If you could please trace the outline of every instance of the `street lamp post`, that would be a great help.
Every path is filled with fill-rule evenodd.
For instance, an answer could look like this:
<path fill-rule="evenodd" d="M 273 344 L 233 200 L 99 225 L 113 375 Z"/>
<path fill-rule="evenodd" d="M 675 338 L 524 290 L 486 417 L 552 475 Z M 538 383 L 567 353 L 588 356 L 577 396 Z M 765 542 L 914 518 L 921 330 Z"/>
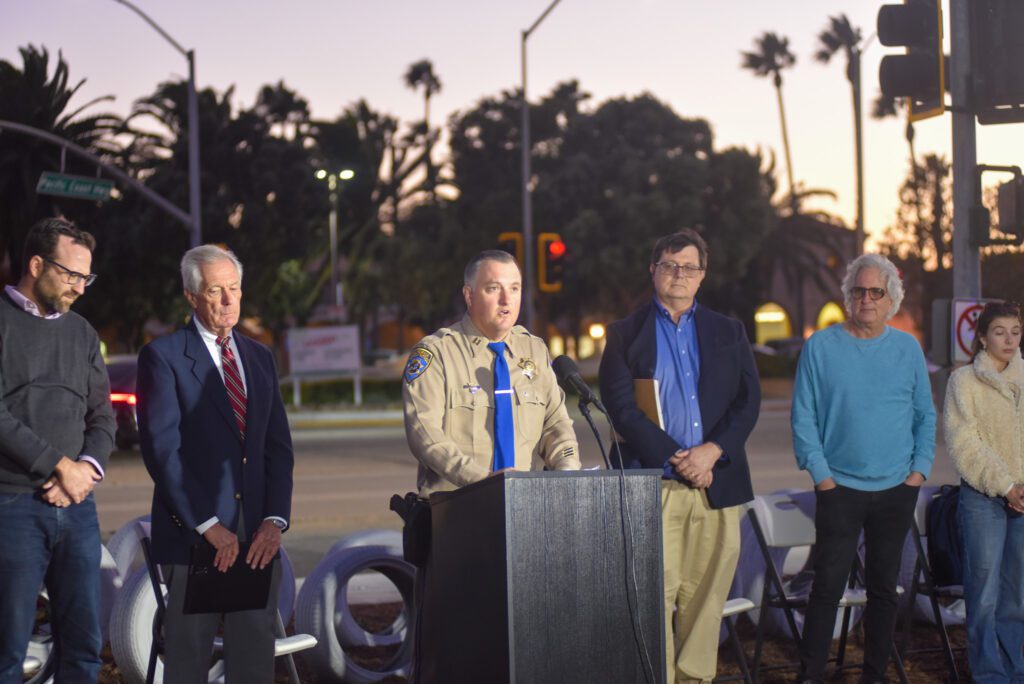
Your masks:
<path fill-rule="evenodd" d="M 195 79 L 195 51 L 185 49 L 151 18 L 128 0 L 113 0 L 133 11 L 155 30 L 187 59 L 189 68 L 188 85 L 188 99 L 187 103 L 189 135 L 189 178 L 191 226 L 190 231 L 190 247 L 198 246 L 202 241 L 199 146 L 199 129 L 198 106 Z"/>
<path fill-rule="evenodd" d="M 527 96 L 527 39 L 561 0 L 554 0 L 528 29 L 521 31 L 521 70 L 522 78 L 521 101 L 522 195 L 522 221 L 524 274 L 523 283 L 523 310 L 525 326 L 532 331 L 534 322 L 535 263 L 532 206 L 530 182 L 531 178 L 531 144 L 529 120 L 529 106 Z"/>
<path fill-rule="evenodd" d="M 340 307 L 342 303 L 342 298 L 338 280 L 337 268 L 338 246 L 338 210 L 339 200 L 338 196 L 339 180 L 351 180 L 356 175 L 352 169 L 343 169 L 337 173 L 330 173 L 322 169 L 316 172 L 316 179 L 328 181 L 329 195 L 331 206 L 329 217 L 330 282 L 335 306 Z"/>

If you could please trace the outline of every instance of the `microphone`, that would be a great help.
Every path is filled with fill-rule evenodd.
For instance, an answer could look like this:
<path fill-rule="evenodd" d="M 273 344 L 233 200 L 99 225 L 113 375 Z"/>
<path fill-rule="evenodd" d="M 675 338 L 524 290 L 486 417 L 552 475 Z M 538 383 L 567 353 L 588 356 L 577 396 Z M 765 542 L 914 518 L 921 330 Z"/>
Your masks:
<path fill-rule="evenodd" d="M 607 414 L 605 409 L 590 387 L 582 378 L 577 365 L 570 357 L 563 355 L 554 359 L 552 363 L 553 370 L 559 382 L 563 387 L 570 386 L 578 393 L 583 404 L 590 403 L 603 413 Z"/>

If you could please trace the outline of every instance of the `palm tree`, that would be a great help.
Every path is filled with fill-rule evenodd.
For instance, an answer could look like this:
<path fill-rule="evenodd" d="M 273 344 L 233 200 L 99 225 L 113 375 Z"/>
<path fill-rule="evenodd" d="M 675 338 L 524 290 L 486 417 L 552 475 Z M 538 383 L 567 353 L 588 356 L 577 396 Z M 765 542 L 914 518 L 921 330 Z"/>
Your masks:
<path fill-rule="evenodd" d="M 846 56 L 846 75 L 852 90 L 855 142 L 856 200 L 857 204 L 856 223 L 858 254 L 863 252 L 864 238 L 863 175 L 860 58 L 861 31 L 852 25 L 845 14 L 829 17 L 829 25 L 818 35 L 819 47 L 815 54 L 815 60 L 827 65 L 833 56 L 842 51 Z"/>
<path fill-rule="evenodd" d="M 904 98 L 896 98 L 888 97 L 880 92 L 873 103 L 871 117 L 877 120 L 899 117 L 900 112 L 906 109 L 906 102 Z M 905 138 L 908 144 L 911 167 L 917 168 L 916 156 L 914 145 L 915 131 L 913 123 L 908 117 L 905 129 Z"/>
<path fill-rule="evenodd" d="M 915 132 L 913 123 L 908 116 L 905 128 L 905 138 L 908 143 L 911 178 L 916 180 L 910 184 L 913 189 L 914 198 L 913 202 L 916 209 L 919 224 L 923 222 L 923 202 L 920 192 L 923 170 L 917 162 L 914 144 Z M 879 120 L 899 116 L 899 112 L 906 109 L 906 102 L 904 98 L 891 98 L 880 92 L 873 103 L 872 112 L 872 118 Z"/>
<path fill-rule="evenodd" d="M 426 59 L 411 64 L 404 76 L 405 84 L 411 89 L 415 90 L 421 86 L 423 87 L 425 107 L 424 114 L 424 124 L 429 129 L 430 99 L 436 93 L 440 92 L 442 85 L 440 79 L 434 72 L 432 62 Z"/>
<path fill-rule="evenodd" d="M 48 51 L 30 45 L 19 49 L 23 65 L 21 69 L 4 60 L 0 60 L 0 119 L 21 123 L 70 141 L 101 155 L 117 153 L 113 135 L 122 121 L 112 114 L 81 116 L 83 111 L 99 102 L 113 99 L 109 96 L 97 98 L 69 111 L 69 103 L 84 83 L 84 79 L 73 85 L 69 84 L 69 69 L 60 52 L 52 74 Z M 47 196 L 37 196 L 35 190 L 41 171 L 65 169 L 60 148 L 34 138 L 5 133 L 0 140 L 0 280 L 3 276 L 5 257 L 12 271 L 17 270 L 22 241 L 31 223 L 43 216 L 61 212 L 63 207 L 76 211 L 87 211 L 85 203 L 75 205 Z M 65 161 L 68 173 L 93 174 L 94 168 L 69 156 Z"/>
<path fill-rule="evenodd" d="M 766 32 L 754 40 L 756 49 L 750 52 L 743 52 L 743 68 L 753 71 L 755 75 L 763 77 L 772 76 L 777 95 L 777 99 L 780 115 L 783 144 L 787 165 L 787 175 L 791 198 L 795 198 L 795 184 L 782 93 L 782 71 L 793 66 L 797 59 L 789 50 L 788 39 L 773 32 Z"/>
<path fill-rule="evenodd" d="M 427 187 L 432 193 L 435 185 L 434 178 L 434 169 L 430 152 L 432 146 L 435 141 L 432 135 L 429 124 L 430 108 L 430 98 L 436 93 L 440 92 L 442 86 L 440 78 L 435 74 L 431 60 L 424 59 L 411 64 L 404 76 L 404 82 L 408 88 L 415 90 L 422 86 L 424 94 L 424 118 L 422 128 L 426 148 L 425 161 L 427 173 Z"/>

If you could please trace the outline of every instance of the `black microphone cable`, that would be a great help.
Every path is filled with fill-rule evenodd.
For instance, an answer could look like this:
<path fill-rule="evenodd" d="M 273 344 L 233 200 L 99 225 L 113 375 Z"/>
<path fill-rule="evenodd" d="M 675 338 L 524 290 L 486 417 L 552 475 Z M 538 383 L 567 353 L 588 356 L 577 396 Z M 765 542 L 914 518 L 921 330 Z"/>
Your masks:
<path fill-rule="evenodd" d="M 646 681 L 654 684 L 657 680 L 640 619 L 638 606 L 639 594 L 634 548 L 635 542 L 624 474 L 624 463 L 618 441 L 613 439 L 618 456 L 618 477 L 620 493 L 620 518 L 624 543 L 624 560 L 626 599 L 636 645 L 642 657 L 641 663 Z M 592 417 L 587 403 L 593 403 L 605 417 L 613 433 L 616 434 L 613 423 L 607 411 L 586 383 L 582 381 L 577 365 L 571 358 L 563 355 L 557 358 L 551 363 L 559 380 L 572 386 L 580 394 L 579 408 L 590 426 L 598 444 L 603 459 L 608 470 L 612 469 L 599 431 Z M 630 583 L 632 587 L 632 601 L 630 594 Z"/>

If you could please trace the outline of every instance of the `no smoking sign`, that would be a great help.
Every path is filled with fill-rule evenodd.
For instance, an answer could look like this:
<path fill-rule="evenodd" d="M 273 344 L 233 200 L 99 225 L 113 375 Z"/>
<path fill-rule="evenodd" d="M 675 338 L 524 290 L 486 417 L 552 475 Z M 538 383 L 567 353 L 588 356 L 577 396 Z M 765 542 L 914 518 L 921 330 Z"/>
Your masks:
<path fill-rule="evenodd" d="M 969 362 L 972 357 L 971 350 L 978 318 L 988 300 L 959 300 L 953 300 L 951 349 L 954 363 L 962 363 Z"/>

